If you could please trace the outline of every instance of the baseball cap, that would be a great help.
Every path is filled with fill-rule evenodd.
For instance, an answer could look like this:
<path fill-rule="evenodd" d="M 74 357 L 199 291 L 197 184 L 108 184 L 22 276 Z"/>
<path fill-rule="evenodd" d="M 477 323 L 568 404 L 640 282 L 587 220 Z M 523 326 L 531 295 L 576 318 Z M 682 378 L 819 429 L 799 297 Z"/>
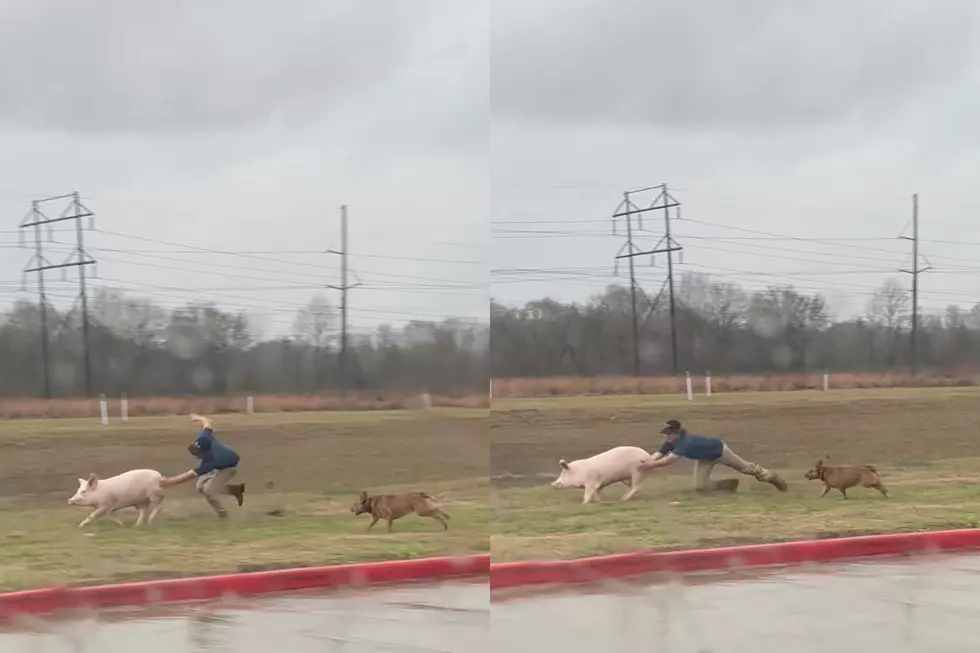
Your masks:
<path fill-rule="evenodd" d="M 664 435 L 680 431 L 682 427 L 680 421 L 672 419 L 667 421 L 660 433 Z"/>

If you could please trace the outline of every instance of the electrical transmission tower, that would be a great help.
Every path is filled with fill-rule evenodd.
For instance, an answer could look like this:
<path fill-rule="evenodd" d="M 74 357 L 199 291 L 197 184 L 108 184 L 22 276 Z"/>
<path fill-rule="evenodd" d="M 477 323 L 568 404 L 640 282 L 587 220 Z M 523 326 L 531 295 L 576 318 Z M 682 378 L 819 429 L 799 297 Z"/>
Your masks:
<path fill-rule="evenodd" d="M 48 309 L 44 272 L 48 270 L 61 269 L 64 275 L 68 268 L 77 267 L 79 278 L 79 295 L 82 317 L 82 338 L 85 396 L 92 396 L 88 306 L 85 267 L 97 263 L 84 249 L 82 218 L 89 218 L 89 228 L 94 228 L 94 213 L 81 203 L 78 192 L 68 194 L 33 201 L 31 210 L 18 226 L 22 229 L 34 228 L 34 254 L 23 270 L 24 274 L 37 272 L 39 305 L 41 316 L 41 345 L 43 372 L 44 397 L 51 398 L 49 351 Z M 76 246 L 62 263 L 53 264 L 44 256 L 41 227 L 48 226 L 49 240 L 53 240 L 53 231 L 51 225 L 70 220 L 75 220 Z M 41 205 L 64 200 L 71 200 L 69 205 L 56 217 L 50 217 L 42 211 Z M 24 244 L 24 232 L 21 231 L 21 244 Z"/>
<path fill-rule="evenodd" d="M 910 345 L 910 352 L 911 366 L 913 374 L 917 372 L 917 348 L 919 315 L 918 276 L 932 267 L 928 263 L 923 267 L 919 266 L 920 257 L 919 250 L 919 225 L 918 194 L 914 194 L 912 198 L 913 206 L 912 225 L 913 235 L 910 237 L 902 235 L 900 239 L 912 241 L 912 263 L 909 269 L 903 268 L 898 271 L 912 275 L 912 315 Z"/>
<path fill-rule="evenodd" d="M 360 283 L 348 284 L 348 239 L 347 216 L 347 205 L 342 205 L 340 209 L 341 213 L 341 250 L 327 250 L 328 253 L 340 255 L 341 259 L 341 285 L 330 285 L 329 288 L 341 291 L 341 344 L 338 361 L 342 394 L 345 394 L 348 388 L 348 290 L 358 287 Z"/>
<path fill-rule="evenodd" d="M 684 250 L 671 236 L 671 218 L 670 209 L 676 208 L 678 218 L 681 204 L 668 192 L 666 184 L 655 186 L 624 192 L 623 199 L 613 213 L 613 233 L 616 234 L 616 218 L 625 218 L 627 241 L 618 251 L 615 257 L 618 271 L 618 260 L 628 259 L 629 265 L 632 314 L 633 354 L 634 375 L 640 376 L 640 346 L 639 339 L 640 327 L 637 312 L 636 299 L 637 287 L 635 274 L 634 257 L 650 255 L 652 264 L 656 254 L 667 253 L 667 277 L 665 281 L 668 287 L 670 311 L 672 364 L 674 374 L 679 374 L 676 327 L 676 311 L 673 270 L 673 253 Z M 643 229 L 642 217 L 644 213 L 661 209 L 664 213 L 665 227 L 664 234 L 652 250 L 641 251 L 634 243 L 633 216 L 637 216 L 639 230 Z M 648 206 L 642 207 L 633 202 L 632 195 L 660 191 Z M 657 304 L 648 301 L 649 308 L 644 323 Z"/>

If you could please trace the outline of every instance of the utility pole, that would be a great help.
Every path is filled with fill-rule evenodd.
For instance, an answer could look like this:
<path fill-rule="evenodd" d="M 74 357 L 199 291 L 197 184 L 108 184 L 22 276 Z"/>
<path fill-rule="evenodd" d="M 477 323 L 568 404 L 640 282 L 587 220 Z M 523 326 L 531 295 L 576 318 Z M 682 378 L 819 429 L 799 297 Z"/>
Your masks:
<path fill-rule="evenodd" d="M 348 377 L 347 373 L 348 359 L 348 290 L 358 287 L 360 283 L 348 284 L 348 242 L 347 205 L 341 205 L 340 209 L 341 215 L 341 250 L 328 250 L 329 253 L 341 255 L 341 285 L 328 287 L 341 291 L 341 346 L 338 361 L 342 394 L 346 394 L 348 387 Z"/>
<path fill-rule="evenodd" d="M 31 210 L 19 225 L 21 229 L 34 228 L 34 255 L 23 271 L 24 275 L 35 271 L 38 276 L 39 305 L 41 316 L 41 340 L 44 392 L 46 399 L 51 397 L 49 353 L 49 334 L 44 272 L 48 270 L 60 269 L 64 272 L 70 267 L 77 267 L 79 272 L 79 296 L 82 314 L 82 338 L 85 396 L 92 396 L 89 324 L 85 267 L 97 263 L 84 249 L 82 218 L 89 218 L 89 229 L 94 226 L 94 213 L 83 205 L 77 192 L 69 194 L 45 198 L 33 201 Z M 74 219 L 76 226 L 76 245 L 71 254 L 61 264 L 51 264 L 44 255 L 40 228 L 47 224 L 51 236 L 50 225 Z M 71 199 L 71 203 L 57 217 L 51 218 L 41 210 L 41 204 Z M 21 239 L 23 244 L 23 231 Z"/>
<path fill-rule="evenodd" d="M 928 270 L 932 266 L 919 267 L 919 261 L 918 194 L 912 194 L 913 205 L 912 223 L 913 231 L 913 237 L 900 236 L 901 239 L 912 241 L 912 264 L 911 269 L 900 269 L 900 271 L 912 275 L 912 316 L 910 346 L 911 366 L 914 375 L 917 371 L 917 349 L 919 316 L 918 283 L 919 274 Z"/>
<path fill-rule="evenodd" d="M 636 285 L 633 259 L 638 256 L 651 255 L 651 264 L 656 254 L 665 252 L 668 256 L 668 274 L 667 281 L 669 289 L 672 355 L 672 366 L 674 374 L 679 373 L 676 331 L 676 315 L 673 276 L 673 253 L 684 249 L 671 237 L 669 208 L 680 207 L 680 203 L 668 193 L 666 184 L 624 192 L 624 198 L 613 214 L 613 233 L 616 233 L 616 218 L 626 217 L 627 241 L 615 255 L 618 267 L 618 260 L 625 258 L 629 260 L 632 309 L 634 368 L 634 375 L 640 376 L 639 330 L 636 306 Z M 665 234 L 652 250 L 642 251 L 633 243 L 632 216 L 637 215 L 642 230 L 642 214 L 653 210 L 663 210 L 665 217 Z M 632 201 L 631 195 L 654 191 L 659 191 L 652 203 L 648 206 L 642 208 Z"/>

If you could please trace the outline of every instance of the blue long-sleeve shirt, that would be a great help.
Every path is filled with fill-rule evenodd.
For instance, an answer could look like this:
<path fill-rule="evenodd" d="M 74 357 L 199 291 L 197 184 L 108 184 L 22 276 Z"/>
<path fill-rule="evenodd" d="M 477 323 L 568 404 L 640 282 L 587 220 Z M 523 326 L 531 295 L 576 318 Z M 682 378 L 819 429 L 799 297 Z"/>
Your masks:
<path fill-rule="evenodd" d="M 193 444 L 202 452 L 201 462 L 194 472 L 199 476 L 218 470 L 237 466 L 240 459 L 239 455 L 232 449 L 215 438 L 210 428 L 203 428 Z"/>
<path fill-rule="evenodd" d="M 721 439 L 685 433 L 678 438 L 676 442 L 665 441 L 658 451 L 663 455 L 673 453 L 678 456 L 692 460 L 709 461 L 717 460 L 723 453 L 724 443 Z"/>

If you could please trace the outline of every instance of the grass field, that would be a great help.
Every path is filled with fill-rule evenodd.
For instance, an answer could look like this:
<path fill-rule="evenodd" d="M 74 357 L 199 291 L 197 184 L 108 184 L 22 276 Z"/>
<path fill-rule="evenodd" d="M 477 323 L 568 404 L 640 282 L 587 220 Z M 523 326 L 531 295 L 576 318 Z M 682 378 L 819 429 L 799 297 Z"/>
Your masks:
<path fill-rule="evenodd" d="M 494 401 L 491 416 L 491 465 L 496 523 L 490 549 L 494 560 L 565 558 L 650 548 L 671 549 L 856 534 L 975 526 L 980 514 L 980 388 L 932 388 L 817 392 L 747 393 L 698 397 L 691 403 L 677 396 L 587 397 Z M 626 486 L 607 487 L 601 504 L 582 506 L 580 490 L 553 490 L 547 484 L 558 471 L 557 460 L 587 457 L 615 445 L 632 444 L 653 451 L 660 443 L 659 429 L 667 418 L 680 419 L 693 432 L 722 437 L 743 457 L 782 472 L 790 483 L 789 493 L 781 494 L 771 487 L 744 476 L 737 496 L 700 496 L 692 490 L 691 463 L 685 461 L 650 476 L 639 494 L 626 504 L 618 501 Z M 846 502 L 835 492 L 821 499 L 821 484 L 803 479 L 803 472 L 825 452 L 838 462 L 875 463 L 892 495 L 887 501 L 872 490 L 854 489 Z M 738 475 L 717 467 L 713 479 Z"/>
<path fill-rule="evenodd" d="M 93 471 L 105 477 L 133 468 L 151 467 L 171 476 L 195 464 L 185 449 L 197 430 L 185 417 L 140 418 L 103 427 L 94 419 L 0 421 L 0 591 L 62 583 L 90 583 L 210 573 L 487 551 L 493 522 L 489 505 L 487 410 L 433 409 L 424 411 L 392 411 L 223 415 L 216 418 L 216 433 L 242 454 L 239 478 L 247 484 L 246 503 L 240 510 L 228 497 L 231 519 L 220 523 L 190 483 L 170 490 L 159 518 L 148 530 L 122 529 L 106 520 L 92 525 L 86 534 L 75 527 L 88 510 L 66 505 L 80 478 Z M 367 534 L 368 517 L 354 518 L 348 508 L 361 489 L 372 491 L 424 490 L 436 497 L 452 518 L 447 532 L 435 521 L 409 516 L 395 523 L 392 535 L 380 524 Z M 118 514 L 128 525 L 135 521 L 135 510 Z"/>

